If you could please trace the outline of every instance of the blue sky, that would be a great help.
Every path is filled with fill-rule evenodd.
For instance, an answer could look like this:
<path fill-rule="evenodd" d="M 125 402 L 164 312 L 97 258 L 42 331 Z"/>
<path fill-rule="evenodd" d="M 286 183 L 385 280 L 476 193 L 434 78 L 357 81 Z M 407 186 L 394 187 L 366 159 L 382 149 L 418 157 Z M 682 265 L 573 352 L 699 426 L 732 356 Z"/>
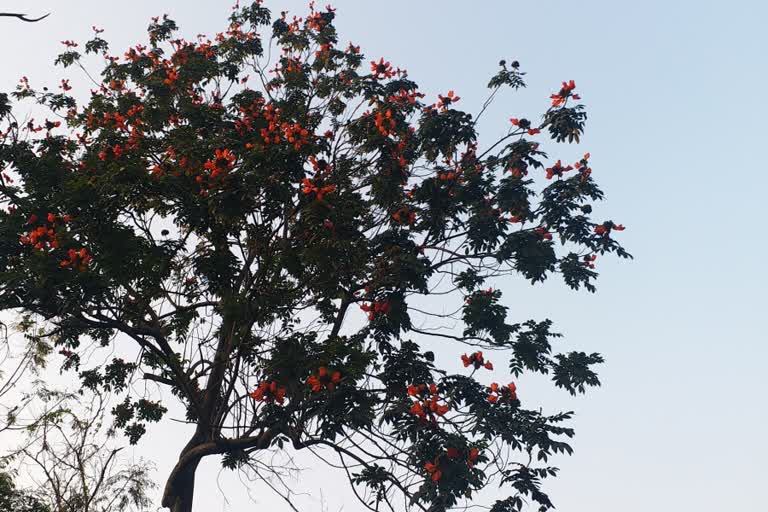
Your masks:
<path fill-rule="evenodd" d="M 559 510 L 601 512 L 765 510 L 768 449 L 765 433 L 768 417 L 765 378 L 768 354 L 762 318 L 768 274 L 763 262 L 768 246 L 760 219 L 766 212 L 767 173 L 763 170 L 768 72 L 766 63 L 768 3 L 760 1 L 539 1 L 491 0 L 473 3 L 393 0 L 385 2 L 336 0 L 341 41 L 352 40 L 371 58 L 382 56 L 407 70 L 429 96 L 455 89 L 467 110 L 477 112 L 485 97 L 485 85 L 501 58 L 517 59 L 528 74 L 528 90 L 500 97 L 481 126 L 486 141 L 506 132 L 509 117 L 534 117 L 548 107 L 548 97 L 563 80 L 574 79 L 589 113 L 587 133 L 579 146 L 547 144 L 550 155 L 570 162 L 589 150 L 594 174 L 608 196 L 598 212 L 628 227 L 619 236 L 636 258 L 633 262 L 600 259 L 598 293 L 572 292 L 556 279 L 534 289 L 517 280 L 503 283 L 511 313 L 518 319 L 549 317 L 566 337 L 563 348 L 602 352 L 607 360 L 600 373 L 605 386 L 576 400 L 533 379 L 520 392 L 551 410 L 564 408 L 576 410 L 575 456 L 556 460 L 563 472 L 548 485 Z M 35 2 L 5 1 L 2 9 L 54 13 L 44 22 L 32 25 L 2 20 L 5 46 L 0 53 L 0 91 L 12 89 L 22 74 L 34 84 L 57 85 L 60 74 L 50 66 L 63 38 L 85 41 L 93 24 L 103 28 L 115 51 L 141 40 L 150 16 L 169 12 L 187 36 L 221 30 L 230 2 L 168 1 L 105 2 L 44 0 Z M 207 461 L 199 471 L 196 510 L 247 510 L 250 502 L 234 474 L 219 474 L 215 461 Z M 159 479 L 164 478 L 184 440 L 171 426 L 158 428 L 135 453 L 156 459 Z M 339 510 L 347 498 L 334 479 L 310 470 L 302 483 L 315 497 L 305 503 L 319 505 L 320 487 L 327 510 Z M 269 8 L 304 14 L 305 1 L 270 0 Z M 261 508 L 284 510 L 262 490 L 255 495 Z M 217 488 L 217 477 L 231 500 L 227 506 Z M 347 500 L 343 510 L 358 510 L 356 503 Z"/>

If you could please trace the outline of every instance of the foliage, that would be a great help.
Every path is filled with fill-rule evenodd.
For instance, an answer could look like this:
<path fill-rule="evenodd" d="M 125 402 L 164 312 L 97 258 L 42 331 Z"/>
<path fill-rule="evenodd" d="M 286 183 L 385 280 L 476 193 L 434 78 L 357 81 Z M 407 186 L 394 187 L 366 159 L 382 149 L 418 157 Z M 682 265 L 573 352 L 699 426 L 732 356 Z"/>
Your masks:
<path fill-rule="evenodd" d="M 47 506 L 41 498 L 34 493 L 26 490 L 18 489 L 11 473 L 0 471 L 0 512 L 50 512 L 51 509 Z"/>

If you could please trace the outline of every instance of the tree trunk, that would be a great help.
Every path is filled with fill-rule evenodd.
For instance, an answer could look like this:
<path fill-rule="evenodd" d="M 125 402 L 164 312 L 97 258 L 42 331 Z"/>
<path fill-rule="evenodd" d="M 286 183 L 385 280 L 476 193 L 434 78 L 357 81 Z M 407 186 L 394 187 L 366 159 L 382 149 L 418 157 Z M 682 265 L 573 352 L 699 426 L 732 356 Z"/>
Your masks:
<path fill-rule="evenodd" d="M 195 473 L 203 454 L 197 454 L 200 446 L 197 432 L 183 449 L 180 455 L 179 460 L 167 480 L 162 499 L 161 505 L 171 510 L 171 512 L 191 512 L 193 503 Z"/>
<path fill-rule="evenodd" d="M 187 466 L 182 472 L 178 474 L 174 480 L 172 487 L 172 492 L 164 497 L 163 505 L 167 507 L 173 512 L 192 512 L 193 499 L 194 495 L 194 486 L 195 472 L 198 465 L 199 461 L 195 461 Z"/>

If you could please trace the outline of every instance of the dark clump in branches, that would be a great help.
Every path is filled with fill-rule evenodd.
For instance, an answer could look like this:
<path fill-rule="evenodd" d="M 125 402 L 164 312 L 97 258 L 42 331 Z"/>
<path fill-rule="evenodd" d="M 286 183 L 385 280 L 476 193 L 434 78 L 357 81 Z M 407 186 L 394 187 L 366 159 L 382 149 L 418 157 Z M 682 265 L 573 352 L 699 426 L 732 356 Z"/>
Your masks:
<path fill-rule="evenodd" d="M 37 92 L 24 79 L 13 97 L 34 99 L 52 109 L 52 119 L 17 122 L 3 100 L 0 200 L 8 206 L 0 215 L 0 310 L 16 310 L 49 326 L 32 334 L 49 338 L 83 386 L 124 396 L 113 411 L 115 423 L 134 443 L 166 413 L 166 404 L 133 383 L 141 379 L 171 391 L 195 429 L 167 480 L 162 505 L 178 512 L 192 510 L 195 470 L 203 457 L 221 455 L 225 466 L 270 476 L 266 450 L 314 452 L 320 462 L 335 454 L 358 498 L 371 511 L 405 507 L 437 512 L 482 499 L 481 489 L 500 484 L 512 492 L 508 499 L 487 504 L 495 512 L 518 511 L 531 500 L 543 511 L 552 508 L 541 481 L 557 472 L 546 462 L 557 453 L 570 453 L 570 412 L 548 415 L 513 382 L 482 384 L 476 377 L 502 371 L 504 358 L 513 377 L 527 372 L 551 374 L 555 385 L 575 394 L 600 383 L 592 367 L 603 361 L 599 354 L 554 352 L 558 336 L 549 320 L 511 319 L 496 280 L 511 275 L 535 284 L 559 273 L 570 288 L 593 290 L 597 255 L 629 256 L 613 236 L 624 227 L 610 220 L 592 220 L 592 205 L 604 197 L 593 178 L 588 154 L 574 164 L 546 163 L 543 138 L 578 143 L 587 119 L 572 81 L 561 84 L 539 122 L 515 117 L 501 139 L 480 143 L 474 116 L 457 108 L 462 98 L 450 90 L 429 101 L 408 73 L 380 57 L 365 59 L 358 46 L 339 44 L 334 9 L 314 10 L 305 17 L 273 16 L 259 1 L 233 11 L 226 30 L 212 38 L 181 39 L 171 18 L 155 18 L 148 29 L 148 41 L 113 57 L 99 31 L 82 47 L 69 40 L 58 64 L 83 67 L 86 54 L 103 55 L 106 65 L 87 104 L 78 105 L 65 78 L 56 92 Z M 519 63 L 503 63 L 490 83 L 491 93 L 525 86 Z M 101 367 L 90 367 L 80 355 L 86 345 L 108 351 L 131 344 L 136 350 Z M 440 368 L 434 353 L 419 346 L 432 340 L 459 362 L 464 351 L 466 371 L 454 374 Z M 440 326 L 448 318 L 463 326 L 453 331 Z"/>
<path fill-rule="evenodd" d="M 27 22 L 37 22 L 42 20 L 48 17 L 50 13 L 44 15 L 36 18 L 29 18 L 26 14 L 14 13 L 0 13 L 0 17 L 13 17 L 21 20 Z"/>

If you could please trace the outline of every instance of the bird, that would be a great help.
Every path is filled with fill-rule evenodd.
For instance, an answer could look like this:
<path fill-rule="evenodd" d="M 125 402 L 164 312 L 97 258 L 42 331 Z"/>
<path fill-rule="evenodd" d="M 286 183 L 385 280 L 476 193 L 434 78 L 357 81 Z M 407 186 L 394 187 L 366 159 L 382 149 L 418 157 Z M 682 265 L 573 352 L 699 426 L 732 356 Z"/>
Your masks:
<path fill-rule="evenodd" d="M 23 21 L 28 22 L 37 22 L 49 16 L 51 13 L 46 14 L 43 16 L 36 18 L 28 18 L 26 14 L 14 13 L 0 13 L 0 17 L 15 17 Z"/>

